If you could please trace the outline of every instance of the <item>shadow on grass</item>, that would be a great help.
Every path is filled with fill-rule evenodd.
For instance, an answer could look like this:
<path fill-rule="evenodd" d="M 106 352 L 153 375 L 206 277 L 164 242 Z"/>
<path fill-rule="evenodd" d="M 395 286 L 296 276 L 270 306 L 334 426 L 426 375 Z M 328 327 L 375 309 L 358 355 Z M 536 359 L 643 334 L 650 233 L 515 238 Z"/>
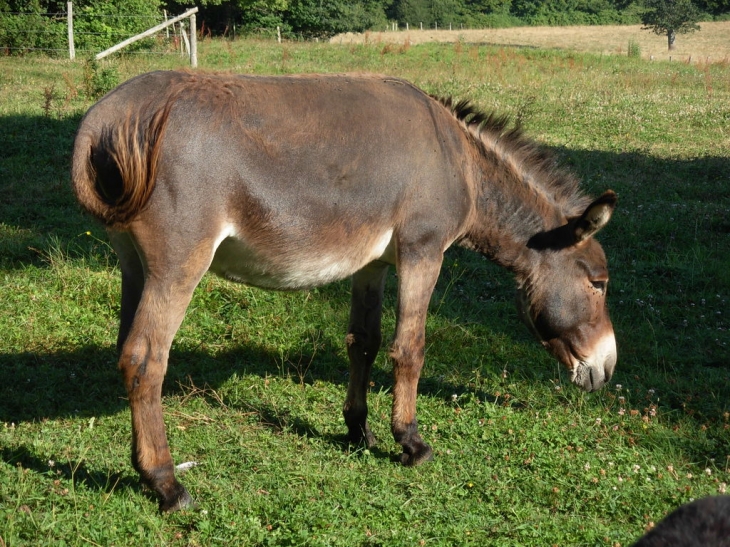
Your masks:
<path fill-rule="evenodd" d="M 46 354 L 29 353 L 13 354 L 0 354 L 0 422 L 8 424 L 70 417 L 81 418 L 115 414 L 128 408 L 127 398 L 117 366 L 116 350 L 109 348 L 85 347 L 75 351 Z M 259 348 L 241 347 L 213 356 L 204 351 L 190 351 L 172 350 L 162 396 L 187 396 L 193 386 L 202 387 L 200 394 L 204 396 L 206 388 L 216 390 L 235 374 L 253 374 L 262 377 L 281 375 L 292 376 L 293 381 L 302 381 L 279 366 L 280 355 Z M 323 357 L 312 356 L 313 364 L 307 371 L 304 382 L 309 384 L 319 381 L 341 386 L 343 401 L 349 373 L 349 365 L 346 360 L 336 356 L 335 347 L 318 353 L 326 353 Z M 419 385 L 419 395 L 448 398 L 446 394 L 469 392 L 482 399 L 495 398 L 493 394 L 434 378 L 425 373 Z M 285 417 L 258 408 L 265 422 L 274 426 L 284 420 L 292 428 L 292 416 Z M 372 378 L 378 385 L 389 386 L 391 382 L 390 373 L 376 367 Z M 316 430 L 302 423 L 299 432 L 308 436 L 317 435 Z"/>
<path fill-rule="evenodd" d="M 0 116 L 0 227 L 0 266 L 4 269 L 23 268 L 30 264 L 44 266 L 43 254 L 58 246 L 71 257 L 94 258 L 94 240 L 78 237 L 90 230 L 101 236 L 104 230 L 95 222 L 82 214 L 71 189 L 69 179 L 73 141 L 81 116 L 77 115 L 59 118 L 52 116 L 14 116 Z"/>
<path fill-rule="evenodd" d="M 52 461 L 39 455 L 26 446 L 21 446 L 17 448 L 0 448 L 0 461 L 32 471 L 40 475 L 47 476 L 50 481 L 62 480 L 71 482 L 77 487 L 82 486 L 89 489 L 110 493 L 121 488 L 126 488 L 134 490 L 145 490 L 135 473 L 130 467 L 129 471 L 121 472 L 102 471 L 89 469 L 85 461 L 72 461 L 68 460 Z M 66 495 L 59 484 L 57 494 Z"/>

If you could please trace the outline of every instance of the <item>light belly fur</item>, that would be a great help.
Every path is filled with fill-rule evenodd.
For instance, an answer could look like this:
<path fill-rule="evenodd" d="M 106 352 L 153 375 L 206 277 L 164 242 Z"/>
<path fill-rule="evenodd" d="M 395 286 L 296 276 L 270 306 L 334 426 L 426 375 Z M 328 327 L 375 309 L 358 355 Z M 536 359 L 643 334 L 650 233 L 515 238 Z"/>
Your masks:
<path fill-rule="evenodd" d="M 216 241 L 216 250 L 209 270 L 215 274 L 230 280 L 266 289 L 297 290 L 316 287 L 348 277 L 371 262 L 379 260 L 394 264 L 393 229 L 389 229 L 373 240 L 360 243 L 344 249 L 320 251 L 315 248 L 303 248 L 287 256 L 268 257 L 248 244 L 246 240 L 239 237 L 233 225 L 225 225 Z"/>

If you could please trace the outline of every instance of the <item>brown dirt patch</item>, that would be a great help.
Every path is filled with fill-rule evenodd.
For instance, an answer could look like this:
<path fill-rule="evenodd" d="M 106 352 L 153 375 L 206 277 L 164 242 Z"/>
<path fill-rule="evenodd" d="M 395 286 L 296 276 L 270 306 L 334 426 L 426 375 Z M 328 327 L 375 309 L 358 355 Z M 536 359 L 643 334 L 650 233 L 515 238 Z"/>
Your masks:
<path fill-rule="evenodd" d="M 515 46 L 564 49 L 576 51 L 606 54 L 627 54 L 629 41 L 639 44 L 642 58 L 650 59 L 701 62 L 730 62 L 730 21 L 700 23 L 701 30 L 690 34 L 677 35 L 675 51 L 667 51 L 667 40 L 665 36 L 659 36 L 648 30 L 642 30 L 640 25 L 624 26 L 519 27 L 500 29 L 458 30 L 403 30 L 392 32 L 368 32 L 361 34 L 346 33 L 333 37 L 329 42 L 339 44 L 419 44 L 427 42 L 458 42 L 502 46 Z"/>

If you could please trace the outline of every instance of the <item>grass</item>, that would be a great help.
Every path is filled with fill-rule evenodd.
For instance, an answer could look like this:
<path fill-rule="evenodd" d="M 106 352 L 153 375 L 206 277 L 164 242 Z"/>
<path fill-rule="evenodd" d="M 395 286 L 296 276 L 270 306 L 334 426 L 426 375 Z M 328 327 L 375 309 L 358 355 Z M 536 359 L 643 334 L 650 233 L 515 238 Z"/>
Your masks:
<path fill-rule="evenodd" d="M 588 395 L 568 385 L 564 372 L 527 334 L 513 311 L 513 283 L 506 273 L 466 250 L 450 250 L 431 307 L 427 336 L 427 362 L 420 386 L 419 422 L 437 457 L 427 465 L 407 470 L 393 461 L 399 452 L 389 433 L 391 379 L 385 351 L 377 359 L 370 396 L 372 427 L 381 444 L 371 450 L 345 445 L 341 408 L 348 374 L 343 340 L 349 302 L 347 282 L 304 293 L 269 293 L 206 276 L 200 285 L 172 349 L 163 402 L 174 460 L 200 463 L 181 476 L 202 509 L 161 517 L 129 464 L 130 418 L 113 351 L 119 295 L 119 271 L 102 229 L 78 211 L 68 185 L 68 168 L 73 135 L 94 87 L 83 64 L 35 57 L 0 59 L 0 517 L 0 545 L 581 545 L 628 545 L 671 509 L 691 499 L 724 491 L 730 478 L 730 385 L 727 312 L 730 289 L 729 161 L 730 73 L 727 64 L 678 64 L 568 52 L 455 44 L 385 45 L 274 44 L 256 41 L 202 41 L 198 60 L 203 68 L 262 73 L 365 70 L 404 76 L 431 92 L 470 98 L 483 108 L 509 113 L 577 172 L 593 195 L 612 187 L 621 197 L 614 220 L 600 235 L 612 273 L 609 298 L 619 343 L 619 365 L 611 387 Z M 135 55 L 101 65 L 121 80 L 153 68 L 183 66 L 178 58 Z M 386 337 L 394 331 L 394 279 L 390 276 L 384 321 Z"/>

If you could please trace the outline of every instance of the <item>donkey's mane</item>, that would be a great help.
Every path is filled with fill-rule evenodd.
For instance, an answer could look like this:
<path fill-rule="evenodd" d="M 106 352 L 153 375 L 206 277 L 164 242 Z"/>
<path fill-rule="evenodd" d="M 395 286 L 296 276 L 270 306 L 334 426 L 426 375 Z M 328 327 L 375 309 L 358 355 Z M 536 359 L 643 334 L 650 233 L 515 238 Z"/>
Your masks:
<path fill-rule="evenodd" d="M 465 127 L 487 154 L 495 155 L 516 171 L 517 178 L 524 181 L 523 190 L 537 192 L 562 211 L 567 218 L 581 214 L 590 201 L 579 188 L 579 180 L 572 172 L 559 166 L 554 154 L 525 135 L 519 124 L 512 124 L 509 116 L 481 111 L 468 100 L 456 101 L 450 97 L 433 97 L 449 110 Z"/>

